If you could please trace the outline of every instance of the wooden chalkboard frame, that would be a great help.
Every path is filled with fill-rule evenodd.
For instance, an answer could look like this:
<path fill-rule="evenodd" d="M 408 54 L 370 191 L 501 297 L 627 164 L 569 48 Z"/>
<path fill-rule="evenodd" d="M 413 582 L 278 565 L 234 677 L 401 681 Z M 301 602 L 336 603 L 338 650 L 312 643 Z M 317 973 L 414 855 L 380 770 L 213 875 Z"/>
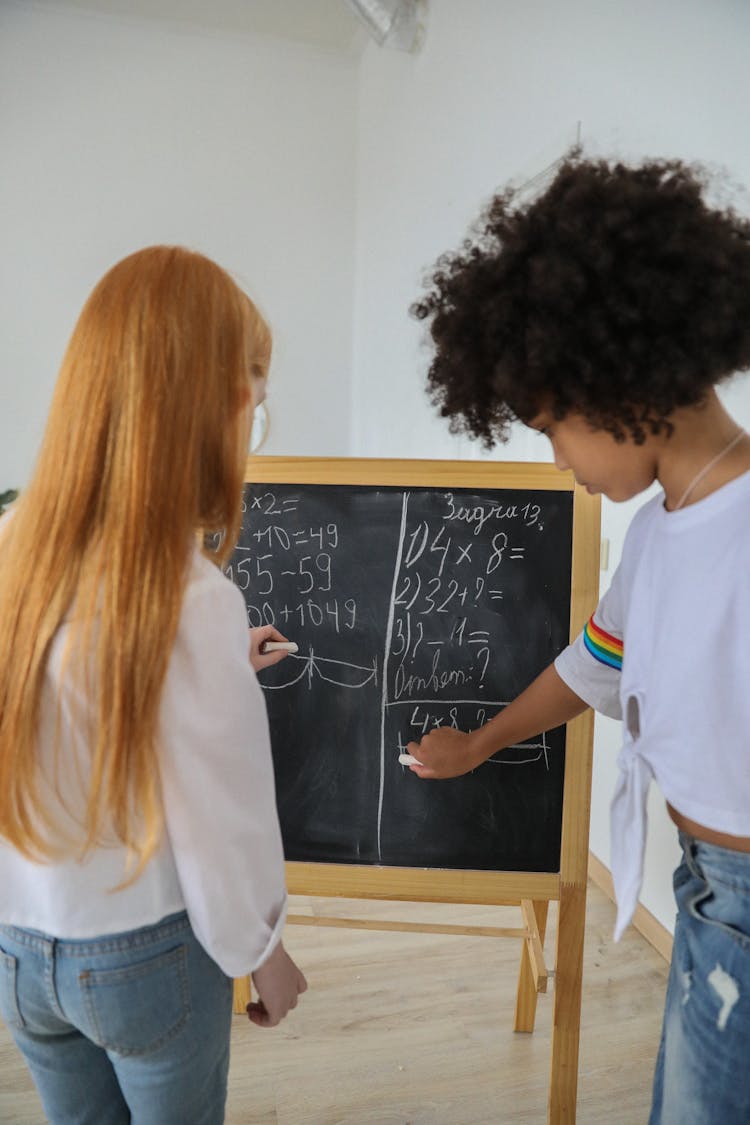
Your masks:
<path fill-rule="evenodd" d="M 322 863 L 286 863 L 288 892 L 305 896 L 520 906 L 524 925 L 518 929 L 481 929 L 485 934 L 521 937 L 522 948 L 514 1027 L 518 1031 L 533 1031 L 538 991 L 545 991 L 548 977 L 542 952 L 549 902 L 559 902 L 555 956 L 551 1067 L 548 1122 L 575 1121 L 593 745 L 593 714 L 590 710 L 567 725 L 560 864 L 558 873 L 485 871 Z M 572 473 L 558 471 L 553 465 L 533 463 L 327 458 L 289 458 L 264 455 L 247 458 L 246 481 L 254 483 L 388 486 L 486 490 L 511 489 L 571 492 L 573 496 L 570 638 L 577 636 L 597 603 L 600 549 L 600 500 L 576 484 Z M 290 922 L 464 933 L 477 932 L 474 928 L 313 918 L 290 916 Z M 234 1010 L 242 1012 L 249 997 L 249 981 L 236 981 Z"/>

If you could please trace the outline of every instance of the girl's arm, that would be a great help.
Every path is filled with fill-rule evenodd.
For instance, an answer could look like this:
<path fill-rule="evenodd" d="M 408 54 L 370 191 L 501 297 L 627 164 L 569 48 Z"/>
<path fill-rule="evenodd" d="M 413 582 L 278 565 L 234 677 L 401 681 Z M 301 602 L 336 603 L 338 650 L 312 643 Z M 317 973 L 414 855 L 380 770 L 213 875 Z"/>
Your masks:
<path fill-rule="evenodd" d="M 562 725 L 585 711 L 589 705 L 568 687 L 551 664 L 512 702 L 484 726 L 468 734 L 453 729 L 443 728 L 429 733 L 418 743 L 410 742 L 406 750 L 421 763 L 409 766 L 412 772 L 425 779 L 441 779 L 459 776 L 471 771 L 498 751 L 522 742 L 535 735 Z"/>
<path fill-rule="evenodd" d="M 407 750 L 420 763 L 408 767 L 419 776 L 428 779 L 456 777 L 471 771 L 495 753 L 570 721 L 591 706 L 612 718 L 621 718 L 620 693 L 620 672 L 623 654 L 623 574 L 620 566 L 585 629 L 519 696 L 484 726 L 469 734 L 446 728 L 431 732 L 418 743 L 409 743 Z M 585 639 L 590 626 L 593 630 L 593 638 Z M 630 541 L 632 526 L 626 544 Z"/>
<path fill-rule="evenodd" d="M 240 592 L 211 568 L 188 586 L 162 698 L 162 729 L 160 743 L 160 768 L 166 833 L 171 844 L 185 905 L 197 939 L 228 976 L 240 977 L 256 970 L 269 959 L 282 934 L 287 904 L 283 848 L 276 806 L 273 765 L 263 692 L 249 663 L 245 607 Z"/>
<path fill-rule="evenodd" d="M 305 977 L 287 953 L 280 941 L 263 964 L 253 972 L 252 977 L 259 999 L 249 1003 L 246 1009 L 250 1021 L 260 1027 L 274 1027 L 284 1018 L 289 1011 L 297 1006 L 299 995 L 307 990 L 307 983 Z"/>

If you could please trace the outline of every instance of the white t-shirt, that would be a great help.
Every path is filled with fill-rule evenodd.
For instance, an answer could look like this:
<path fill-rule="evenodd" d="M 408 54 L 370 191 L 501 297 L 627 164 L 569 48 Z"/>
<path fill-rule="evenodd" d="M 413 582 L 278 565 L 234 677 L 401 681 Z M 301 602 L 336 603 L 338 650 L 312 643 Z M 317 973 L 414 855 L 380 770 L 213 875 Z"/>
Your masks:
<path fill-rule="evenodd" d="M 619 938 L 632 917 L 641 887 L 646 827 L 646 796 L 652 776 L 671 805 L 685 816 L 713 830 L 740 836 L 750 836 L 750 473 L 746 473 L 699 502 L 671 514 L 663 507 L 663 493 L 646 504 L 636 515 L 626 535 L 621 564 L 585 630 L 554 662 L 560 677 L 587 703 L 612 717 L 623 718 L 623 746 L 618 759 L 620 773 L 612 804 L 612 870 L 619 909 L 614 937 Z"/>
<path fill-rule="evenodd" d="M 159 757 L 165 824 L 163 842 L 134 885 L 112 892 L 125 875 L 125 849 L 116 843 L 99 847 L 83 861 L 69 859 L 42 864 L 31 862 L 0 839 L 0 923 L 34 929 L 58 938 L 84 939 L 154 924 L 169 914 L 186 909 L 198 941 L 229 976 L 242 976 L 259 967 L 277 944 L 287 911 L 283 850 L 277 813 L 268 724 L 263 693 L 248 659 L 249 641 L 243 598 L 237 589 L 196 548 L 161 702 Z M 89 701 L 66 680 L 61 712 L 59 774 L 63 805 L 58 803 L 51 785 L 57 700 L 61 678 L 61 657 L 69 626 L 64 623 L 53 641 L 40 710 L 39 752 L 46 793 L 62 824 L 80 841 L 86 783 L 85 753 L 75 761 L 75 745 L 81 746 Z"/>

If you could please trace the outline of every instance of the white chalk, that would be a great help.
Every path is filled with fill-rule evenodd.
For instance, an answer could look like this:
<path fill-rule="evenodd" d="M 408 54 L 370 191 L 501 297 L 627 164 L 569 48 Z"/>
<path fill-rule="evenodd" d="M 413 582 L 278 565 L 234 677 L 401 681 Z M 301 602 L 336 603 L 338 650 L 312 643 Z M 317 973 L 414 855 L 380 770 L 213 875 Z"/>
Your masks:
<path fill-rule="evenodd" d="M 270 641 L 262 644 L 260 650 L 261 654 L 271 653 L 277 651 L 285 651 L 289 653 L 298 653 L 298 644 L 294 642 L 276 642 Z"/>
<path fill-rule="evenodd" d="M 398 759 L 399 763 L 403 765 L 422 764 L 414 757 L 410 754 L 406 753 L 400 753 Z"/>

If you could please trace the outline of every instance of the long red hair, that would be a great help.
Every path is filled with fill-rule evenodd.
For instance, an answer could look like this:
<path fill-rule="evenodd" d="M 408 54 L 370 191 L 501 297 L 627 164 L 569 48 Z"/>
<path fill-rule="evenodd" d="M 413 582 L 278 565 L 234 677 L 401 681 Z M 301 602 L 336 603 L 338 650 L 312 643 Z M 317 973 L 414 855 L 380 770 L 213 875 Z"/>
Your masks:
<path fill-rule="evenodd" d="M 66 615 L 72 615 L 66 657 L 68 673 L 95 683 L 86 823 L 82 826 L 81 855 L 112 832 L 129 849 L 137 875 L 158 844 L 162 830 L 157 744 L 161 694 L 180 615 L 188 562 L 197 532 L 223 532 L 219 563 L 229 554 L 239 532 L 251 374 L 266 375 L 272 345 L 269 329 L 253 304 L 224 270 L 202 255 L 177 247 L 156 246 L 136 252 L 113 267 L 93 290 L 80 315 L 62 363 L 35 472 L 0 537 L 0 836 L 32 859 L 57 855 L 53 819 L 41 796 L 37 742 L 40 700 L 51 642 Z"/>

